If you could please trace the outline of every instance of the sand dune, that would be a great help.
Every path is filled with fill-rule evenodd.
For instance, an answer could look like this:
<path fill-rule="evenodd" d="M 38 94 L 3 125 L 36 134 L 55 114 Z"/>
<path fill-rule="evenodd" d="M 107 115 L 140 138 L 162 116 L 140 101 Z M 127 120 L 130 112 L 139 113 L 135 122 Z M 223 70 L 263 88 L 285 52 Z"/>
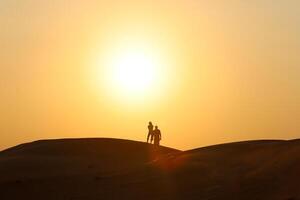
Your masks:
<path fill-rule="evenodd" d="M 156 149 L 145 143 L 126 140 L 112 139 L 63 139 L 59 140 L 44 140 L 20 145 L 0 152 L 0 199 L 81 199 L 85 200 L 92 199 L 264 199 L 285 200 L 300 199 L 299 181 L 300 177 L 300 140 L 283 141 L 279 140 L 267 140 L 239 142 L 217 145 L 186 151 L 181 151 L 164 147 Z"/>

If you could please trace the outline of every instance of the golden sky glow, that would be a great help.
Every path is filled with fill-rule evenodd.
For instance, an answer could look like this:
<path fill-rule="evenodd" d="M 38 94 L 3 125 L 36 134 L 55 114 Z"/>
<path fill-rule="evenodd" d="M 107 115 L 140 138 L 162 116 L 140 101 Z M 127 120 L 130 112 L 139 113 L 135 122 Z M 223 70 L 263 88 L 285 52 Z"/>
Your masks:
<path fill-rule="evenodd" d="M 101 84 L 106 91 L 116 98 L 120 99 L 119 103 L 127 100 L 133 103 L 139 103 L 136 101 L 142 101 L 146 104 L 145 99 L 160 93 L 164 92 L 163 89 L 167 82 L 171 80 L 168 74 L 171 74 L 167 71 L 168 65 L 166 61 L 168 59 L 163 57 L 159 52 L 160 48 L 156 46 L 151 45 L 146 39 L 141 41 L 136 38 L 126 38 L 126 41 L 118 40 L 110 43 L 109 46 L 112 48 L 107 48 L 105 53 L 102 55 L 95 56 L 94 75 L 98 76 L 99 82 L 94 85 Z"/>
<path fill-rule="evenodd" d="M 0 111 L 1 133 L 0 149 L 20 143 L 45 138 L 78 137 L 114 137 L 145 141 L 147 130 L 147 122 L 151 120 L 159 125 L 163 135 L 162 144 L 183 149 L 230 141 L 267 138 L 292 138 L 299 137 L 300 129 L 300 54 L 300 2 L 295 0 L 279 1 L 281 0 L 225 1 L 163 0 L 157 1 L 135 0 L 109 1 L 21 0 L 1 0 L 0 5 Z"/>

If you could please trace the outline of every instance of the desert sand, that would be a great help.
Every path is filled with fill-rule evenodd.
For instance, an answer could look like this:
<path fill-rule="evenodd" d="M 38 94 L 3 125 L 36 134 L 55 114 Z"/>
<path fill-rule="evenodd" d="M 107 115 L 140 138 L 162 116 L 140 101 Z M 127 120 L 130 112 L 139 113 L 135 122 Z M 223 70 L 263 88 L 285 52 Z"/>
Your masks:
<path fill-rule="evenodd" d="M 95 138 L 91 139 L 72 139 L 42 140 L 30 143 L 22 144 L 0 152 L 0 200 L 7 200 L 21 199 L 26 200 L 75 200 L 120 199 L 200 199 L 210 200 L 217 199 L 223 200 L 244 199 L 293 200 L 300 199 L 300 140 L 268 140 L 250 141 L 230 143 L 211 146 L 185 151 L 164 147 L 156 148 L 146 143 L 127 140 L 103 138 Z"/>

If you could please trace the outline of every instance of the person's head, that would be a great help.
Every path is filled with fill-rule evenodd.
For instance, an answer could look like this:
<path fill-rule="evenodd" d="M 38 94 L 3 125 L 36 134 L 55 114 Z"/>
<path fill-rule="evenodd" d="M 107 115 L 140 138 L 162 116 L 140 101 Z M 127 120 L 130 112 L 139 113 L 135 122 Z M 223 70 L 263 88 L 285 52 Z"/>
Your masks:
<path fill-rule="evenodd" d="M 152 125 L 152 123 L 153 122 L 149 121 L 149 125 Z"/>
<path fill-rule="evenodd" d="M 156 124 L 155 129 L 158 129 L 158 126 Z"/>

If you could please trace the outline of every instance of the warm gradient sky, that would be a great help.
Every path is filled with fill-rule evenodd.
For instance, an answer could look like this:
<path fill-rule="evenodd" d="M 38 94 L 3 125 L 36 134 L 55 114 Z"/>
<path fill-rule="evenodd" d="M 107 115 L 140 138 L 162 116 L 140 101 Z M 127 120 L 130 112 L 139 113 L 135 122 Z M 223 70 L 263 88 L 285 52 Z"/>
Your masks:
<path fill-rule="evenodd" d="M 109 0 L 105 1 L 97 0 L 0 0 L 0 132 L 1 136 L 0 149 L 24 142 L 46 138 L 77 137 L 112 137 L 145 140 L 147 131 L 146 127 L 149 120 L 159 124 L 163 134 L 163 144 L 177 148 L 184 149 L 231 141 L 267 138 L 296 138 L 300 136 L 300 0 L 214 0 L 210 1 L 198 0 Z M 138 91 L 128 91 L 113 78 L 112 63 L 121 59 L 127 53 L 135 50 L 145 52 L 151 57 L 155 57 L 155 75 L 149 87 Z"/>

